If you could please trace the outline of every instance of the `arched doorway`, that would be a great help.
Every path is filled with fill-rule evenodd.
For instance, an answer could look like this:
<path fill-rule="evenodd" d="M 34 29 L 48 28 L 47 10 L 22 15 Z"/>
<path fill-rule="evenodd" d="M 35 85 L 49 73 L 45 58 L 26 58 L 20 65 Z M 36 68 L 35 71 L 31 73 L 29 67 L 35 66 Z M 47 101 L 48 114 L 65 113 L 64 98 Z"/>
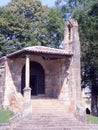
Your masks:
<path fill-rule="evenodd" d="M 42 94 L 45 94 L 45 75 L 43 67 L 41 66 L 42 65 L 36 62 L 32 62 L 31 60 L 30 65 L 30 85 L 29 85 L 32 90 L 31 89 L 31 93 L 32 97 L 34 95 Z M 23 95 L 23 90 L 25 87 L 25 64 L 22 70 L 21 85 L 21 92 Z"/>

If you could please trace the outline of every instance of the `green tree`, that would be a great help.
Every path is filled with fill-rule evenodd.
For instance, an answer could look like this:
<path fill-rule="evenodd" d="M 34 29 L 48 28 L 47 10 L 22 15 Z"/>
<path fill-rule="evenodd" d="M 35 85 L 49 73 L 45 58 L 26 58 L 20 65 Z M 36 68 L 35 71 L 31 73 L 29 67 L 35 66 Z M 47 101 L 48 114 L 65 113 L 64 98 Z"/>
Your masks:
<path fill-rule="evenodd" d="M 25 46 L 28 46 L 30 43 L 32 39 L 32 38 L 29 31 L 30 26 L 29 25 L 26 20 L 22 19 L 21 18 L 21 17 L 14 14 L 9 10 L 8 9 L 0 8 L 0 52 L 1 50 L 0 56 L 2 56 L 9 53 L 19 49 Z"/>
<path fill-rule="evenodd" d="M 30 34 L 32 34 L 33 38 L 33 43 L 34 41 L 35 45 L 42 45 L 40 44 L 44 41 L 43 40 L 42 36 L 48 34 L 44 32 L 47 32 L 47 30 L 44 23 L 45 20 L 48 12 L 48 8 L 42 6 L 40 1 L 36 0 L 21 0 L 21 1 L 19 0 L 15 1 L 17 0 L 12 0 L 11 3 L 8 4 L 7 8 L 9 8 L 13 13 L 19 15 L 17 16 L 21 16 L 22 19 L 27 20 L 28 23 L 30 27 Z"/>
<path fill-rule="evenodd" d="M 80 25 L 81 34 L 80 32 L 81 37 L 82 53 L 82 66 L 83 68 L 85 65 L 86 70 L 85 75 L 87 75 L 87 77 L 85 79 L 86 82 L 89 81 L 91 82 L 92 98 L 92 106 L 91 104 L 92 110 L 92 114 L 98 116 L 98 105 L 97 107 L 98 100 L 97 102 L 98 90 L 97 78 L 98 68 L 98 59 L 97 61 L 98 55 L 98 41 L 97 43 L 98 39 L 98 2 L 96 3 L 95 3 L 91 5 L 87 8 L 85 10 L 84 15 L 82 11 L 82 15 L 83 14 L 81 18 L 81 15 L 79 19 Z"/>
<path fill-rule="evenodd" d="M 62 16 L 59 10 L 58 10 L 54 8 L 49 8 L 45 6 L 42 6 L 40 1 L 38 0 L 24 0 L 26 1 L 22 0 L 17 0 L 17 3 L 15 0 L 11 0 L 13 1 L 8 5 L 8 9 L 9 8 L 16 13 L 25 19 L 27 19 L 31 27 L 29 28 L 31 28 L 31 32 L 36 39 L 35 40 L 35 44 L 49 46 L 58 47 L 61 41 L 60 35 L 61 36 L 63 31 L 62 27 L 64 24 L 64 20 L 63 22 Z"/>
<path fill-rule="evenodd" d="M 13 0 L 5 7 L 0 9 L 0 51 L 1 51 L 0 56 L 2 56 L 14 51 L 18 50 L 26 46 L 39 45 L 43 45 L 47 46 L 58 47 L 61 42 L 62 39 L 63 27 L 64 22 L 61 15 L 60 11 L 54 8 L 49 8 L 45 6 L 42 6 L 40 1 L 36 0 Z"/>
<path fill-rule="evenodd" d="M 63 35 L 64 25 L 64 19 L 63 21 L 62 16 L 60 12 L 60 11 L 54 8 L 53 8 L 49 10 L 47 18 L 47 25 L 48 39 L 47 45 L 49 46 L 56 47 L 58 48 L 63 39 Z"/>

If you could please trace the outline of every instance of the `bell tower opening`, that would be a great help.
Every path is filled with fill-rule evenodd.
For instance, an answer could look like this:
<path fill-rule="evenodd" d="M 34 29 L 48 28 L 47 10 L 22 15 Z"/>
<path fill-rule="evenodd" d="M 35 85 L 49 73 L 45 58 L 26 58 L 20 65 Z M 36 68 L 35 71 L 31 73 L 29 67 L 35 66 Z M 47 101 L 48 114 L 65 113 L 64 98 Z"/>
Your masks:
<path fill-rule="evenodd" d="M 71 27 L 69 23 L 68 26 L 68 39 L 71 40 Z"/>

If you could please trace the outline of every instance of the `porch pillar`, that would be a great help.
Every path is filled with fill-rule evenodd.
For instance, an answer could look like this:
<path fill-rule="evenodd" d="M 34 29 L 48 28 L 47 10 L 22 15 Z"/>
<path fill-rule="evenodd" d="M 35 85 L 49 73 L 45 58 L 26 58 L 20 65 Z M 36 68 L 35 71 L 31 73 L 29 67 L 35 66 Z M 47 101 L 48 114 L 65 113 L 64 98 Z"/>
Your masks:
<path fill-rule="evenodd" d="M 23 111 L 22 109 L 23 113 L 23 116 L 31 115 L 32 113 L 32 108 L 31 95 L 31 88 L 29 87 L 30 83 L 30 60 L 28 55 L 26 55 L 26 60 L 25 73 L 25 83 L 24 94 L 24 98 Z"/>
<path fill-rule="evenodd" d="M 26 71 L 25 76 L 25 88 L 29 88 L 30 75 L 30 62 L 29 64 L 30 60 L 28 54 L 26 57 L 26 62 L 25 73 Z"/>
<path fill-rule="evenodd" d="M 25 100 L 30 100 L 31 98 L 31 88 L 29 87 L 30 83 L 30 60 L 28 55 L 26 55 L 26 61 L 25 74 L 25 82 L 24 95 Z"/>

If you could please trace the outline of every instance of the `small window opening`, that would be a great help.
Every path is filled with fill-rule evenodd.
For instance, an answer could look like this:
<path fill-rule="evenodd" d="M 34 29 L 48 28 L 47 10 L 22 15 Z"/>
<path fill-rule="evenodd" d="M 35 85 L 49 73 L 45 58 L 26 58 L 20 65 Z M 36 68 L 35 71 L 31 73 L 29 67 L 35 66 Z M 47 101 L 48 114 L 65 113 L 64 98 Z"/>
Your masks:
<path fill-rule="evenodd" d="M 71 27 L 72 26 L 68 25 L 68 39 L 71 40 Z"/>

